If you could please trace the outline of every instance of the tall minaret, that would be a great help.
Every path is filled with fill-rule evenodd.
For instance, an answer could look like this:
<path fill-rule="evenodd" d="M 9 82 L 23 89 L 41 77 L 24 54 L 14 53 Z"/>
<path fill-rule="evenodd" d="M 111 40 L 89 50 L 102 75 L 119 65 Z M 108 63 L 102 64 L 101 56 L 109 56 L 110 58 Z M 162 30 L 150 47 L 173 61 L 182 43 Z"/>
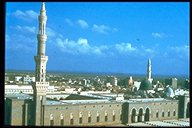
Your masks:
<path fill-rule="evenodd" d="M 38 16 L 39 22 L 39 30 L 37 35 L 38 43 L 38 48 L 37 55 L 34 57 L 36 65 L 35 73 L 35 77 L 36 81 L 33 85 L 34 95 L 34 125 L 43 125 L 43 106 L 46 102 L 46 92 L 49 85 L 49 82 L 46 82 L 46 64 L 48 60 L 48 56 L 45 55 L 45 43 L 47 39 L 46 30 L 46 23 L 47 19 L 45 7 L 45 3 L 42 3 L 42 4 L 39 17 Z"/>
<path fill-rule="evenodd" d="M 147 77 L 146 75 L 147 79 L 148 80 L 150 81 L 151 84 L 153 79 L 151 77 L 151 61 L 152 60 L 148 59 L 147 70 Z"/>

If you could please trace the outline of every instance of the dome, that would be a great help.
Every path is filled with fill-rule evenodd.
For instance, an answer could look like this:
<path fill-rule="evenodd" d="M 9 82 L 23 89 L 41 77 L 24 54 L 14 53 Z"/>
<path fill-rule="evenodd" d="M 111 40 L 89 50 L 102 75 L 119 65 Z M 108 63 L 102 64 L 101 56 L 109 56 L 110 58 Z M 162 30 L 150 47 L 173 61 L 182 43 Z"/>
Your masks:
<path fill-rule="evenodd" d="M 150 81 L 145 79 L 146 80 L 144 80 L 141 82 L 139 90 L 152 90 L 153 88 L 152 87 L 152 83 L 151 85 Z"/>
<path fill-rule="evenodd" d="M 171 87 L 167 87 L 165 91 L 166 95 L 166 96 L 171 97 L 175 96 L 174 95 L 174 92 L 172 88 Z"/>

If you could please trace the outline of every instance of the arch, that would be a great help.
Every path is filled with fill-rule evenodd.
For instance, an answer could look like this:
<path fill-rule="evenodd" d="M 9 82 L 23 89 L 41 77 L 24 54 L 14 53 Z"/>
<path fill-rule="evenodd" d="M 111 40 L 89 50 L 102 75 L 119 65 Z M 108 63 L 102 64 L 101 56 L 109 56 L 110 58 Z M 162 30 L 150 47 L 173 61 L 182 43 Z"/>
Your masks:
<path fill-rule="evenodd" d="M 163 110 L 162 113 L 162 117 L 166 116 L 165 115 Z"/>
<path fill-rule="evenodd" d="M 136 114 L 138 114 L 137 109 L 138 108 L 133 107 L 130 111 L 130 115 L 132 114 L 133 108 L 134 110 L 135 108 Z"/>
<path fill-rule="evenodd" d="M 96 118 L 98 119 L 96 119 L 98 123 L 100 120 L 100 116 L 98 115 L 100 115 L 98 111 L 97 112 L 97 117 Z"/>
<path fill-rule="evenodd" d="M 166 116 L 170 117 L 170 110 L 168 108 L 168 115 Z"/>
<path fill-rule="evenodd" d="M 134 109 L 136 108 L 132 109 L 131 118 L 131 123 L 135 123 L 136 121 L 135 122 L 136 113 L 136 109 Z"/>
<path fill-rule="evenodd" d="M 50 114 L 50 126 L 53 126 L 54 124 L 54 119 L 53 114 Z"/>
<path fill-rule="evenodd" d="M 150 111 L 148 107 L 145 111 L 145 116 L 144 121 L 149 121 Z"/>
<path fill-rule="evenodd" d="M 141 107 L 139 110 L 138 118 L 138 122 L 142 122 L 143 110 Z"/>
<path fill-rule="evenodd" d="M 144 114 L 148 108 L 149 111 L 149 115 L 151 112 L 151 110 L 149 106 L 146 106 L 144 110 Z"/>
<path fill-rule="evenodd" d="M 60 116 L 60 126 L 64 126 L 64 117 L 62 113 Z"/>
<path fill-rule="evenodd" d="M 189 108 L 190 110 L 190 105 L 188 101 L 186 109 L 186 118 L 189 118 L 190 112 Z"/>
<path fill-rule="evenodd" d="M 176 112 L 174 108 L 173 112 L 173 116 L 176 116 Z"/>

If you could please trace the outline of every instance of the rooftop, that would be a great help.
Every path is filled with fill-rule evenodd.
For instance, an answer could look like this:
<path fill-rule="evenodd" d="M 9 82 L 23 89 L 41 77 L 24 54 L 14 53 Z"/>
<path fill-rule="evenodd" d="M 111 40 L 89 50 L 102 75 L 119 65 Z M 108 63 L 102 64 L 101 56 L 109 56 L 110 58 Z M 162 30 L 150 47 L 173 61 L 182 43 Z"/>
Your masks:
<path fill-rule="evenodd" d="M 9 94 L 5 94 L 5 99 L 7 97 L 17 99 L 33 99 L 33 96 L 28 94 L 20 93 L 7 93 Z"/>

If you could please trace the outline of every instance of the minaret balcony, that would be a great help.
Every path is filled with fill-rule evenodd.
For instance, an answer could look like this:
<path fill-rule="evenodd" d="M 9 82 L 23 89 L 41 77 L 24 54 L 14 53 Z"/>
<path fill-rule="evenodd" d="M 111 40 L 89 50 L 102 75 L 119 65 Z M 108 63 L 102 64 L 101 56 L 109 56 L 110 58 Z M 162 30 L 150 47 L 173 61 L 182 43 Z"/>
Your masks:
<path fill-rule="evenodd" d="M 37 36 L 38 40 L 42 41 L 40 40 L 45 41 L 46 41 L 47 37 L 47 36 L 48 35 L 39 33 Z"/>
<path fill-rule="evenodd" d="M 48 56 L 43 55 L 39 55 L 34 57 L 36 62 L 40 62 L 38 63 L 43 62 L 49 61 L 48 60 Z"/>

